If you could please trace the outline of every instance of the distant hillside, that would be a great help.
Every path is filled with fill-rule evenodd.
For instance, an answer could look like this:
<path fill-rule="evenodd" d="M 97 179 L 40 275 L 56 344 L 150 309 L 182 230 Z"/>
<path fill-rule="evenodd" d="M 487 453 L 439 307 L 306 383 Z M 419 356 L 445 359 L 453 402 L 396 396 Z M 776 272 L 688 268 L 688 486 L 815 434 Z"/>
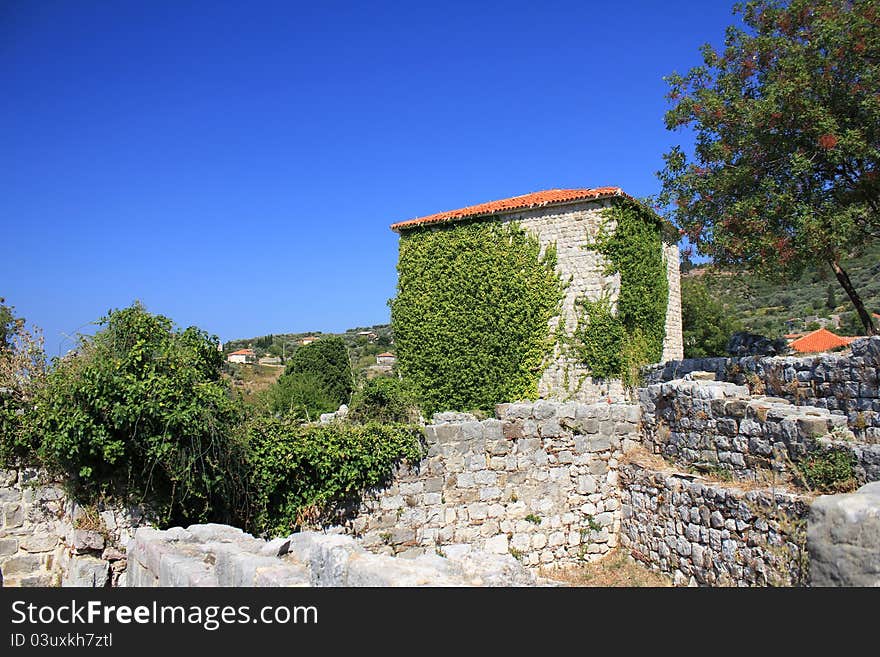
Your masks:
<path fill-rule="evenodd" d="M 683 295 L 690 281 L 704 281 L 715 299 L 722 301 L 743 324 L 747 330 L 771 337 L 778 337 L 790 332 L 803 332 L 814 318 L 829 318 L 833 315 L 840 315 L 841 329 L 829 324 L 829 329 L 844 335 L 858 335 L 864 333 L 847 295 L 829 268 L 825 265 L 810 267 L 797 279 L 785 281 L 778 280 L 772 281 L 748 274 L 720 270 L 710 265 L 693 268 L 683 274 Z M 860 294 L 869 312 L 880 313 L 880 244 L 873 244 L 862 255 L 844 264 L 856 289 Z"/>
<path fill-rule="evenodd" d="M 317 332 L 273 334 L 257 337 L 231 340 L 223 344 L 224 355 L 240 349 L 253 348 L 258 358 L 265 356 L 276 356 L 286 360 L 299 348 L 301 339 L 312 336 L 319 337 L 339 336 L 343 339 L 349 351 L 354 372 L 357 376 L 370 366 L 376 364 L 376 355 L 389 351 L 393 352 L 393 339 L 390 325 L 384 324 L 367 327 L 356 327 L 341 333 L 328 333 Z"/>

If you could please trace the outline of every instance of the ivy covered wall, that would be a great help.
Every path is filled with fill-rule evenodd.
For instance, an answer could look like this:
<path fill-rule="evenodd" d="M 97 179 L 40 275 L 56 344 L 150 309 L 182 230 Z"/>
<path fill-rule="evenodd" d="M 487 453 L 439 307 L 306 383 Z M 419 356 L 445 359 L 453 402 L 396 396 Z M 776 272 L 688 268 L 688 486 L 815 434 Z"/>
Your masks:
<path fill-rule="evenodd" d="M 538 239 L 514 223 L 503 224 L 476 221 L 435 228 L 420 228 L 404 232 L 400 239 L 398 294 L 390 304 L 399 371 L 419 389 L 426 414 L 446 410 L 491 410 L 496 403 L 537 396 L 537 384 L 553 346 L 550 325 L 561 299 L 562 285 L 555 271 L 555 248 L 542 249 Z"/>
<path fill-rule="evenodd" d="M 627 396 L 621 379 L 632 380 L 639 364 L 660 361 L 664 352 L 664 336 L 671 319 L 679 334 L 665 340 L 671 345 L 680 344 L 680 305 L 666 302 L 671 287 L 667 277 L 677 278 L 678 268 L 666 267 L 661 219 L 641 204 L 625 196 L 613 199 L 582 201 L 509 211 L 464 222 L 401 229 L 398 295 L 391 303 L 399 370 L 414 382 L 428 401 L 425 411 L 489 409 L 494 403 L 541 397 L 590 402 Z"/>
<path fill-rule="evenodd" d="M 575 352 L 595 378 L 619 378 L 629 385 L 637 383 L 638 370 L 644 365 L 660 361 L 663 353 L 666 330 L 669 284 L 663 246 L 663 226 L 659 217 L 638 203 L 623 198 L 613 200 L 604 212 L 607 222 L 601 229 L 590 247 L 607 258 L 606 274 L 618 274 L 621 280 L 616 300 L 607 295 L 595 300 L 582 299 L 583 316 L 574 335 Z"/>

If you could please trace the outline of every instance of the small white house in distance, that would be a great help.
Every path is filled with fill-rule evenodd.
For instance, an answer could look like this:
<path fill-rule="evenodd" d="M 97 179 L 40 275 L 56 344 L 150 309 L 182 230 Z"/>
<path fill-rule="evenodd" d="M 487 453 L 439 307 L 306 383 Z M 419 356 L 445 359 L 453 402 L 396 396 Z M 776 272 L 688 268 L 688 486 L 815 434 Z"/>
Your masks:
<path fill-rule="evenodd" d="M 299 344 L 304 346 L 312 343 L 318 340 L 319 338 L 315 336 L 308 336 L 299 340 Z"/>
<path fill-rule="evenodd" d="M 252 363 L 256 362 L 256 357 L 255 352 L 251 349 L 241 349 L 229 354 L 227 358 L 228 362 L 241 363 Z"/>
<path fill-rule="evenodd" d="M 389 352 L 385 352 L 376 356 L 376 360 L 377 364 L 382 365 L 391 365 L 396 362 L 396 358 L 394 354 Z"/>

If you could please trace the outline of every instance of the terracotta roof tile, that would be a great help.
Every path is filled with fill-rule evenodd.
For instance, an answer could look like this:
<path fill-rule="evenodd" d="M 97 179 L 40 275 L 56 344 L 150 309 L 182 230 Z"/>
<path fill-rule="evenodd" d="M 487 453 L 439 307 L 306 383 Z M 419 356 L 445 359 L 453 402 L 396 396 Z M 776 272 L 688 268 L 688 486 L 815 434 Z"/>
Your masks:
<path fill-rule="evenodd" d="M 402 229 L 423 225 L 452 222 L 463 219 L 489 215 L 507 211 L 531 208 L 570 202 L 580 200 L 595 200 L 614 197 L 622 197 L 631 198 L 619 187 L 601 187 L 589 189 L 557 189 L 541 191 L 510 198 L 470 206 L 456 210 L 442 212 L 414 219 L 399 222 L 391 225 L 391 229 L 398 232 Z"/>
<path fill-rule="evenodd" d="M 821 352 L 849 345 L 855 338 L 844 336 L 839 336 L 823 328 L 821 328 L 793 341 L 789 346 L 794 350 L 803 353 Z"/>

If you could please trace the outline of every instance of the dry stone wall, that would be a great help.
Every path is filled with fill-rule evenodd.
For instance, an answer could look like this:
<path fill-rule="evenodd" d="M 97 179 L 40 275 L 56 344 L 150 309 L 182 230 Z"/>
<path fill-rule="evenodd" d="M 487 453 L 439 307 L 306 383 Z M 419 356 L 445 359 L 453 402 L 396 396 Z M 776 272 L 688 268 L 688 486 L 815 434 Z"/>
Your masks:
<path fill-rule="evenodd" d="M 624 404 L 541 401 L 500 405 L 495 419 L 477 421 L 472 415 L 448 413 L 438 414 L 426 430 L 428 455 L 417 467 L 401 469 L 387 488 L 369 494 L 356 516 L 344 528 L 359 537 L 366 548 L 391 554 L 443 553 L 448 545 L 465 543 L 496 554 L 513 554 L 528 566 L 569 563 L 595 558 L 615 547 L 619 524 L 619 500 L 617 474 L 621 452 L 638 440 L 638 406 Z"/>
<path fill-rule="evenodd" d="M 59 484 L 48 480 L 44 472 L 30 468 L 0 471 L 0 586 L 78 586 L 99 587 L 119 585 L 125 578 L 126 556 L 124 547 L 138 526 L 146 522 L 143 509 L 100 507 L 86 509 L 68 498 Z"/>
<path fill-rule="evenodd" d="M 745 491 L 734 486 L 712 482 L 695 475 L 631 463 L 621 467 L 622 520 L 620 542 L 632 556 L 654 569 L 671 575 L 676 585 L 728 586 L 803 585 L 809 581 L 808 560 L 805 543 L 805 518 L 809 507 L 807 499 L 800 495 L 771 489 Z"/>
<path fill-rule="evenodd" d="M 788 463 L 799 460 L 809 452 L 819 448 L 819 438 L 846 428 L 846 418 L 816 407 L 794 405 L 784 399 L 750 395 L 747 387 L 731 383 L 700 380 L 679 380 L 652 385 L 638 390 L 643 412 L 643 434 L 647 448 L 684 467 L 694 466 L 708 470 L 724 469 L 738 478 L 759 480 L 768 472 L 784 472 Z M 855 447 L 855 442 L 843 442 L 847 449 Z"/>
<path fill-rule="evenodd" d="M 712 358 L 677 360 L 653 367 L 645 372 L 645 385 L 678 379 L 698 370 L 714 373 L 717 380 L 748 385 L 752 393 L 769 395 L 786 399 L 794 404 L 821 408 L 846 417 L 848 426 L 862 442 L 880 443 L 880 384 L 877 379 L 880 368 L 880 336 L 855 340 L 847 351 L 806 356 L 723 358 Z"/>

